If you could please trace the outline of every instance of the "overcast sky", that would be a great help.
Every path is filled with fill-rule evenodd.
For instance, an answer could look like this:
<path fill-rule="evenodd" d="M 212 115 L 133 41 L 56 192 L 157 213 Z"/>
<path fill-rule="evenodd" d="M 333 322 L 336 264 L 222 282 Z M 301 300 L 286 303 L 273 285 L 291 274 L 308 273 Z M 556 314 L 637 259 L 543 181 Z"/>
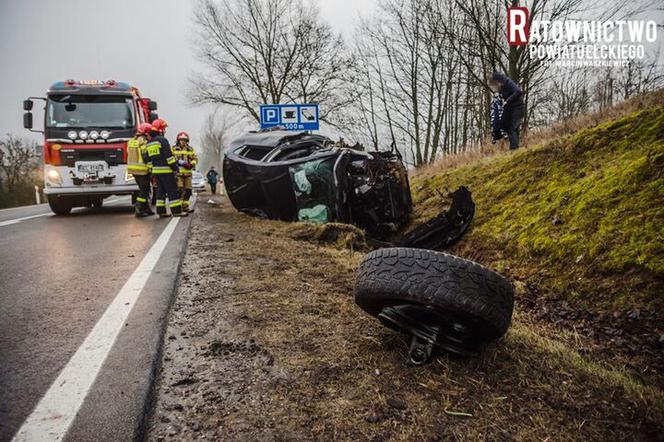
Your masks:
<path fill-rule="evenodd" d="M 128 82 L 138 87 L 143 95 L 155 99 L 159 105 L 159 114 L 168 121 L 170 136 L 181 130 L 189 131 L 194 146 L 209 109 L 188 106 L 184 93 L 190 72 L 197 69 L 192 43 L 193 39 L 192 10 L 195 0 L 0 0 L 0 82 L 2 94 L 0 100 L 0 138 L 8 132 L 40 140 L 39 134 L 32 134 L 22 127 L 22 100 L 30 96 L 44 96 L 46 90 L 52 83 L 70 78 L 79 79 L 114 79 Z M 359 14 L 368 15 L 378 0 L 326 0 L 319 2 L 321 16 L 330 23 L 337 32 L 349 35 Z M 35 127 L 41 128 L 41 121 L 35 119 Z"/>
<path fill-rule="evenodd" d="M 181 130 L 189 131 L 195 147 L 204 120 L 210 109 L 188 106 L 184 94 L 190 73 L 200 69 L 194 57 L 192 11 L 194 0 L 0 0 L 0 85 L 2 94 L 0 100 L 0 137 L 9 132 L 39 140 L 40 136 L 22 129 L 22 100 L 29 96 L 43 96 L 46 90 L 53 82 L 68 79 L 114 79 L 128 82 L 138 87 L 145 96 L 155 99 L 159 105 L 159 114 L 170 123 L 170 136 Z M 359 16 L 370 16 L 380 0 L 303 0 L 318 3 L 321 17 L 346 38 L 350 38 Z M 654 18 L 652 11 L 647 11 L 642 18 Z M 35 119 L 36 127 L 41 127 L 41 114 Z M 660 34 L 657 44 L 661 49 L 664 40 Z M 659 22 L 663 21 L 664 11 L 658 13 Z"/>

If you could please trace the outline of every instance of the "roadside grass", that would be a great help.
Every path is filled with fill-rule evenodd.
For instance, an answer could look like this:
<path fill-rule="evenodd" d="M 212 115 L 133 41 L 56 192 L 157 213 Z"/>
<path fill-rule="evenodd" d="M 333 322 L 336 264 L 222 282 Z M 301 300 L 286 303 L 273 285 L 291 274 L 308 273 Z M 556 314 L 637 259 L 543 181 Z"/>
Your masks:
<path fill-rule="evenodd" d="M 664 306 L 664 203 L 664 105 L 650 106 L 596 126 L 515 153 L 485 158 L 464 166 L 416 176 L 412 181 L 415 207 L 415 224 L 435 215 L 445 204 L 438 193 L 462 185 L 469 186 L 477 206 L 476 216 L 470 232 L 453 252 L 509 273 L 513 277 L 534 283 L 546 293 L 557 293 L 579 308 L 626 311 L 631 309 L 661 316 Z"/>
<path fill-rule="evenodd" d="M 215 249 L 232 257 L 234 265 L 226 267 L 222 276 L 233 282 L 217 302 L 239 310 L 243 323 L 250 324 L 245 339 L 252 339 L 274 359 L 274 365 L 266 369 L 273 377 L 269 390 L 254 392 L 260 400 L 232 404 L 233 409 L 220 424 L 232 428 L 238 420 L 264 434 L 288 439 L 327 440 L 614 440 L 651 439 L 661 433 L 664 416 L 664 393 L 655 387 L 643 384 L 619 368 L 609 367 L 577 353 L 570 334 L 557 341 L 555 332 L 518 311 L 507 337 L 489 346 L 479 357 L 466 359 L 441 354 L 428 365 L 417 369 L 406 364 L 408 344 L 404 338 L 380 325 L 355 306 L 353 298 L 354 271 L 362 255 L 335 241 L 321 241 L 318 234 L 302 234 L 312 226 L 260 220 L 236 213 L 225 202 L 221 207 L 199 208 L 199 216 L 209 216 L 219 231 L 234 240 Z M 320 226 L 311 229 L 319 233 Z"/>

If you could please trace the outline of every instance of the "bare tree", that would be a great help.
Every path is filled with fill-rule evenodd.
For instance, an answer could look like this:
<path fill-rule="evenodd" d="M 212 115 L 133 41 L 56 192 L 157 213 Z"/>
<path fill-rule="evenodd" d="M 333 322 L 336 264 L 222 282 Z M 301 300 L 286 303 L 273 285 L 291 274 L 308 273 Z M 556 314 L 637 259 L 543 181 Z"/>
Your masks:
<path fill-rule="evenodd" d="M 0 140 L 0 205 L 5 206 L 12 206 L 27 203 L 31 200 L 34 193 L 33 187 L 38 179 L 38 171 L 40 164 L 39 158 L 37 155 L 37 143 L 27 141 L 9 134 L 2 140 Z"/>
<path fill-rule="evenodd" d="M 227 148 L 230 141 L 242 127 L 244 124 L 242 117 L 231 112 L 226 108 L 220 106 L 208 115 L 204 124 L 201 139 L 201 166 L 205 169 L 213 166 L 220 171 L 223 152 Z M 202 174 L 205 171 L 201 170 Z"/>
<path fill-rule="evenodd" d="M 348 105 L 348 94 L 343 93 L 349 83 L 344 76 L 352 64 L 340 36 L 334 34 L 329 26 L 321 21 L 316 8 L 300 1 L 280 0 L 201 0 L 195 8 L 195 20 L 198 36 L 198 55 L 210 71 L 194 77 L 191 98 L 195 103 L 212 103 L 223 104 L 242 109 L 255 120 L 259 121 L 258 106 L 264 103 L 309 102 L 321 104 L 321 120 L 334 123 L 335 114 Z"/>
<path fill-rule="evenodd" d="M 355 76 L 357 85 L 354 97 L 358 102 L 355 128 L 373 146 L 377 147 L 382 139 L 395 140 L 404 155 L 416 166 L 427 164 L 441 154 L 455 153 L 469 147 L 480 146 L 488 133 L 488 112 L 491 95 L 487 82 L 493 71 L 502 71 L 519 83 L 524 91 L 526 107 L 525 126 L 547 124 L 560 119 L 569 119 L 599 107 L 610 105 L 616 100 L 649 90 L 662 84 L 662 68 L 654 62 L 632 62 L 622 69 L 563 68 L 529 55 L 527 46 L 509 46 L 506 35 L 507 7 L 526 5 L 524 0 L 386 0 L 381 3 L 376 15 L 362 23 L 354 45 L 357 63 Z M 639 0 L 627 4 L 619 2 L 607 4 L 602 0 L 533 0 L 528 3 L 531 20 L 563 21 L 569 19 L 615 20 L 629 18 L 637 11 L 652 6 L 652 0 Z"/>

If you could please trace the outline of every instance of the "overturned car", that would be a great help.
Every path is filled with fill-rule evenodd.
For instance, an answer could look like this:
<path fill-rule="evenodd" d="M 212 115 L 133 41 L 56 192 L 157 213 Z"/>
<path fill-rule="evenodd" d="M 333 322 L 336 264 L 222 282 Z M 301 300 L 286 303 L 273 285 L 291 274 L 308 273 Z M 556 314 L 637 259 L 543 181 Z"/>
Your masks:
<path fill-rule="evenodd" d="M 299 132 L 275 131 L 250 133 L 232 142 L 225 154 L 223 165 L 224 182 L 230 201 L 236 209 L 262 217 L 290 221 L 339 222 L 355 224 L 374 236 L 383 237 L 398 230 L 408 222 L 413 209 L 407 172 L 399 154 L 395 152 L 368 152 L 348 146 L 342 142 L 335 142 L 325 136 Z"/>
<path fill-rule="evenodd" d="M 303 132 L 296 133 L 278 130 L 253 132 L 233 141 L 225 153 L 223 164 L 224 183 L 231 203 L 238 210 L 262 217 L 289 221 L 340 222 L 354 224 L 364 229 L 374 239 L 390 239 L 409 222 L 412 211 L 412 202 L 408 174 L 398 151 L 365 151 L 358 145 L 351 147 L 341 141 L 335 142 L 327 137 Z M 474 215 L 475 207 L 468 189 L 461 187 L 448 195 L 452 201 L 449 209 L 395 241 L 380 244 L 441 250 L 458 240 L 467 230 Z"/>

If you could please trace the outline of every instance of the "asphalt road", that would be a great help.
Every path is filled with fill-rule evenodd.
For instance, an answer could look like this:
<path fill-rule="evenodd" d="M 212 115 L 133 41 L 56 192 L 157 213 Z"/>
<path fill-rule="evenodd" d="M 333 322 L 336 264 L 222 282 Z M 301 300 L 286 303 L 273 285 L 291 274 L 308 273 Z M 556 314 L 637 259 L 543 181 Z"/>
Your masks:
<path fill-rule="evenodd" d="M 102 209 L 74 209 L 71 215 L 62 217 L 52 215 L 47 205 L 34 206 L 0 211 L 0 441 L 11 440 L 62 373 L 71 371 L 70 362 L 115 299 L 121 293 L 129 279 L 165 229 L 173 232 L 162 251 L 149 253 L 155 262 L 128 311 L 126 321 L 116 337 L 110 340 L 110 351 L 98 362 L 101 366 L 75 415 L 72 423 L 68 425 L 65 440 L 130 440 L 140 436 L 146 404 L 149 397 L 161 340 L 190 218 L 185 218 L 168 226 L 172 220 L 153 217 L 138 219 L 133 216 L 128 197 L 113 197 L 106 200 Z M 57 409 L 59 397 L 48 403 Z"/>

